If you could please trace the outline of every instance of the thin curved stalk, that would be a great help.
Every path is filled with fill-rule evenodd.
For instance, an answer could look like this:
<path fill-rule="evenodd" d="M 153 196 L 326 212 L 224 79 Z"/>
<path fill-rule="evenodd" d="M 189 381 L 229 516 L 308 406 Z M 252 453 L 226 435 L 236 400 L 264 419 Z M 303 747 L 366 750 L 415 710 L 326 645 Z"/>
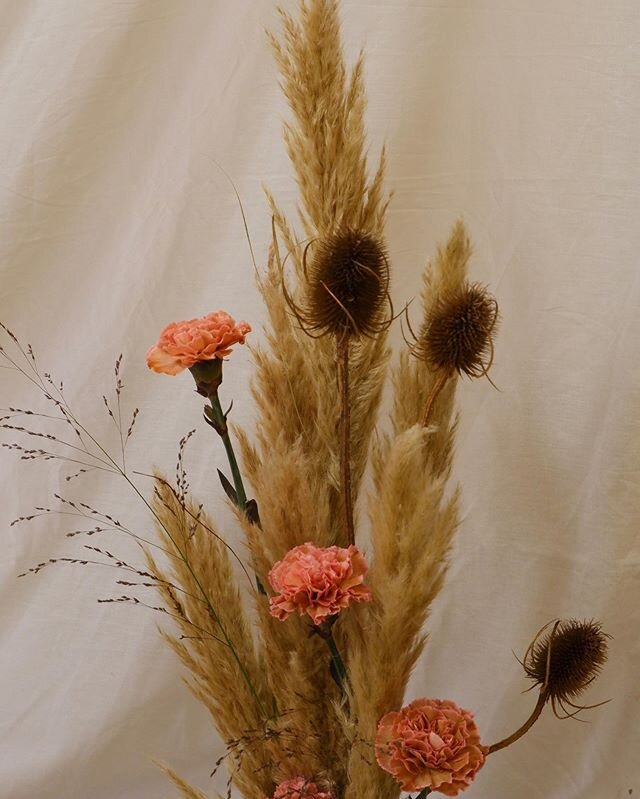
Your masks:
<path fill-rule="evenodd" d="M 540 717 L 548 698 L 548 694 L 544 689 L 540 693 L 537 703 L 532 713 L 523 725 L 511 735 L 504 739 L 490 746 L 488 754 L 491 754 L 509 746 L 514 743 L 526 734 Z"/>
<path fill-rule="evenodd" d="M 337 342 L 341 390 L 341 483 L 343 498 L 347 543 L 352 546 L 355 542 L 355 530 L 353 512 L 352 485 L 351 480 L 351 425 L 350 402 L 349 365 L 349 338 L 345 335 Z"/>

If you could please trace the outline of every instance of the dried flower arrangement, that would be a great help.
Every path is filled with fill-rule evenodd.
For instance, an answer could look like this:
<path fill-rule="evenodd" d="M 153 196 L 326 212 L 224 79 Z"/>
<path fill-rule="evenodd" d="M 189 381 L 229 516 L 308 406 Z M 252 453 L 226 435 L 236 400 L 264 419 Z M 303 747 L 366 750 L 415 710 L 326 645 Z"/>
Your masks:
<path fill-rule="evenodd" d="M 78 469 L 68 480 L 95 468 L 123 478 L 154 519 L 156 538 L 140 537 L 114 517 L 57 494 L 57 508 L 41 508 L 13 523 L 62 510 L 96 525 L 69 535 L 94 535 L 114 530 L 132 535 L 143 547 L 145 565 L 132 565 L 99 546 L 87 546 L 84 557 L 60 559 L 72 563 L 109 563 L 127 574 L 119 585 L 151 588 L 160 594 L 160 611 L 172 619 L 177 631 L 163 634 L 190 674 L 192 692 L 206 706 L 227 746 L 229 781 L 248 799 L 391 799 L 403 791 L 454 796 L 468 787 L 491 754 L 515 742 L 531 728 L 548 703 L 558 716 L 570 717 L 587 707 L 575 703 L 606 662 L 608 636 L 597 621 L 553 621 L 540 631 L 526 651 L 521 665 L 540 693 L 531 717 L 517 731 L 493 745 L 484 743 L 472 714 L 449 699 L 422 698 L 403 706 L 408 679 L 425 646 L 424 622 L 445 578 L 448 555 L 459 520 L 459 493 L 450 486 L 456 426 L 454 399 L 458 377 L 489 377 L 499 306 L 486 288 L 467 279 L 471 245 L 461 220 L 424 274 L 421 323 L 415 333 L 405 310 L 411 340 L 391 371 L 394 395 L 389 431 L 376 434 L 382 391 L 389 369 L 388 327 L 397 319 L 390 297 L 391 265 L 385 241 L 384 151 L 370 180 L 365 152 L 363 59 L 348 73 L 342 53 L 337 0 L 300 0 L 297 19 L 282 11 L 283 38 L 270 37 L 292 115 L 283 132 L 300 191 L 303 240 L 299 238 L 270 194 L 273 235 L 266 271 L 257 280 L 269 317 L 263 340 L 254 348 L 257 428 L 254 440 L 241 429 L 231 430 L 220 397 L 225 361 L 252 330 L 223 311 L 167 326 L 147 355 L 148 368 L 171 376 L 189 370 L 206 402 L 205 419 L 222 441 L 232 478 L 219 477 L 248 545 L 249 563 L 239 559 L 189 490 L 182 461 L 188 435 L 180 443 L 175 485 L 159 474 L 149 501 L 126 465 L 125 450 L 139 411 L 123 423 L 119 358 L 115 368 L 115 402 L 103 401 L 120 434 L 121 453 L 112 455 L 82 423 L 66 402 L 63 386 L 39 369 L 33 350 L 2 325 L 10 343 L 0 349 L 5 365 L 30 379 L 50 406 L 47 413 L 9 407 L 1 426 L 41 445 L 4 444 L 28 460 L 58 460 Z M 371 534 L 367 557 L 356 544 L 361 532 L 357 511 L 366 467 L 374 475 L 369 507 Z M 168 767 L 164 768 L 185 799 L 206 797 Z M 72 439 L 29 424 L 60 420 Z M 239 561 L 247 584 L 237 585 L 233 560 Z M 110 600 L 145 604 L 133 595 Z M 253 604 L 255 624 L 246 610 L 247 597 Z"/>

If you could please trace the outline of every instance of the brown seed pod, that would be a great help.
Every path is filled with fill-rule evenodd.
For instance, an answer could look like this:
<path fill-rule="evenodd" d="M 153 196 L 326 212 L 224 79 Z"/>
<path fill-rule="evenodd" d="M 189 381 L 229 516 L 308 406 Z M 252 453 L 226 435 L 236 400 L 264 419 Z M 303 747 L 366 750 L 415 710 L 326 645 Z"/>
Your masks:
<path fill-rule="evenodd" d="M 496 300 L 482 285 L 466 282 L 463 286 L 440 297 L 428 313 L 421 332 L 411 350 L 415 355 L 425 361 L 432 369 L 451 374 L 455 372 L 473 377 L 480 377 L 487 374 L 493 359 L 493 341 L 498 319 L 498 306 Z"/>
<path fill-rule="evenodd" d="M 565 716 L 571 716 L 580 711 L 589 707 L 576 705 L 572 702 L 596 679 L 607 659 L 607 640 L 611 637 L 602 631 L 602 625 L 595 621 L 580 621 L 573 619 L 553 622 L 543 628 L 528 648 L 523 661 L 525 672 L 535 685 L 539 685 L 551 702 L 557 716 L 559 706 Z M 572 707 L 574 712 L 567 710 L 566 706 Z"/>
<path fill-rule="evenodd" d="M 318 241 L 310 264 L 305 263 L 305 272 L 307 283 L 303 308 L 293 308 L 301 323 L 308 332 L 318 335 L 332 334 L 340 338 L 352 336 L 372 336 L 387 328 L 391 321 L 392 313 L 384 314 L 385 303 L 391 304 L 389 293 L 389 264 L 384 246 L 380 240 L 366 232 L 345 229 Z"/>

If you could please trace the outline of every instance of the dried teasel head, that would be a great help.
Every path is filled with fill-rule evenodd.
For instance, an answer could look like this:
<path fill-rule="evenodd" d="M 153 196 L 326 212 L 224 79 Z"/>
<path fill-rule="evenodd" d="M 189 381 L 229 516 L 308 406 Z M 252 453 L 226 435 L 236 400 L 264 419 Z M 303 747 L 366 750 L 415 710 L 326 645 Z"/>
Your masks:
<path fill-rule="evenodd" d="M 411 349 L 414 355 L 425 361 L 433 369 L 448 374 L 465 374 L 470 377 L 486 376 L 493 360 L 494 338 L 499 315 L 497 302 L 487 289 L 476 283 L 465 282 L 462 286 L 439 297 L 427 314 L 424 324 Z"/>
<path fill-rule="evenodd" d="M 308 247 L 304 259 L 304 269 L 307 282 L 303 306 L 299 308 L 288 302 L 304 329 L 311 334 L 319 336 L 332 334 L 339 338 L 376 335 L 388 327 L 393 317 L 389 292 L 390 273 L 387 255 L 384 245 L 378 238 L 366 232 L 349 229 L 343 229 L 315 242 L 312 260 L 307 264 Z M 385 314 L 385 304 L 391 310 Z"/>
<path fill-rule="evenodd" d="M 591 620 L 582 621 L 572 620 L 556 620 L 548 623 L 537 634 L 525 653 L 522 664 L 528 677 L 533 681 L 532 688 L 538 686 L 540 691 L 537 703 L 532 713 L 522 726 L 512 734 L 487 748 L 490 755 L 515 743 L 529 731 L 540 716 L 549 701 L 557 718 L 575 717 L 580 711 L 600 706 L 606 702 L 581 707 L 573 702 L 598 676 L 607 658 L 607 642 L 610 636 L 602 631 L 601 623 Z"/>
<path fill-rule="evenodd" d="M 523 664 L 526 674 L 551 702 L 555 715 L 559 716 L 558 707 L 565 717 L 574 716 L 581 710 L 596 706 L 580 706 L 573 702 L 597 677 L 606 661 L 609 635 L 603 632 L 601 623 L 591 620 L 579 621 L 573 619 L 551 622 L 542 629 L 530 645 L 524 657 Z"/>

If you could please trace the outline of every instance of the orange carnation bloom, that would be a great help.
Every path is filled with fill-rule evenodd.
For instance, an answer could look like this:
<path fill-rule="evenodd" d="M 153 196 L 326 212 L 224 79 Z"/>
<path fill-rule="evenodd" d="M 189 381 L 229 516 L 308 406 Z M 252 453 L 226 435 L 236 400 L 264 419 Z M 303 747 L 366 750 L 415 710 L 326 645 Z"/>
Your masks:
<path fill-rule="evenodd" d="M 399 711 L 387 713 L 379 722 L 375 743 L 376 758 L 381 768 L 391 774 L 405 791 L 421 790 L 428 787 L 447 796 L 455 796 L 468 787 L 485 761 L 488 749 L 481 745 L 478 729 L 470 712 L 462 709 L 450 700 L 418 699 Z"/>
<path fill-rule="evenodd" d="M 232 345 L 245 343 L 245 335 L 251 331 L 250 325 L 243 321 L 237 322 L 225 311 L 220 310 L 199 318 L 169 324 L 163 330 L 157 343 L 150 348 L 147 354 L 147 365 L 152 370 L 163 374 L 175 375 L 201 362 L 224 358 L 232 352 Z"/>
<path fill-rule="evenodd" d="M 316 625 L 320 625 L 329 617 L 337 614 L 353 601 L 368 601 L 371 597 L 370 591 L 363 585 L 368 566 L 363 556 L 354 545 L 344 548 L 336 546 L 322 548 L 306 543 L 290 550 L 284 558 L 273 566 L 268 576 L 271 587 L 278 594 L 270 599 L 270 613 L 281 621 L 296 611 L 301 615 L 308 614 Z"/>

